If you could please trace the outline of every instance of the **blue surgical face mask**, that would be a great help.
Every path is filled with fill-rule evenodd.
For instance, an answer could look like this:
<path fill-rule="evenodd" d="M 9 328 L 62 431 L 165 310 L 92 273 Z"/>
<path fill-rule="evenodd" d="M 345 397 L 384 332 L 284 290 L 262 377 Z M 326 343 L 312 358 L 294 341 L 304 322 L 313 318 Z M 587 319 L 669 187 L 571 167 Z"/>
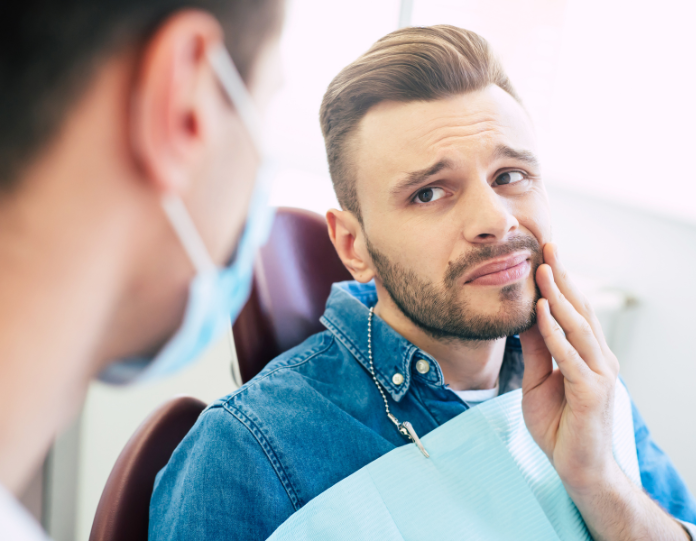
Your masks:
<path fill-rule="evenodd" d="M 218 268 L 214 263 L 179 195 L 169 194 L 163 197 L 162 204 L 167 216 L 197 272 L 190 285 L 187 306 L 183 321 L 179 329 L 155 356 L 126 359 L 111 364 L 99 376 L 99 380 L 113 384 L 123 384 L 156 380 L 179 371 L 192 363 L 215 341 L 227 332 L 248 299 L 251 287 L 256 251 L 266 242 L 275 212 L 268 204 L 273 168 L 264 156 L 260 133 L 260 121 L 251 98 L 226 49 L 221 45 L 209 52 L 208 59 L 222 86 L 230 99 L 262 158 L 243 233 L 232 262 L 227 268 Z"/>

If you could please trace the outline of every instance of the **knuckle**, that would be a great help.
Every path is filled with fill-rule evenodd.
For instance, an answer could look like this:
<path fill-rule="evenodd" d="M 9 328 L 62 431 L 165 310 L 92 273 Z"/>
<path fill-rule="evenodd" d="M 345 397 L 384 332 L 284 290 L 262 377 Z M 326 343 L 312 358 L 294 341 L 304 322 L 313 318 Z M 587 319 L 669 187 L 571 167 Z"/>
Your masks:
<path fill-rule="evenodd" d="M 607 375 L 598 375 L 600 387 L 601 386 L 602 387 L 605 393 L 610 393 L 614 386 L 614 380 L 610 377 L 605 376 Z"/>
<path fill-rule="evenodd" d="M 594 310 L 591 304 L 586 297 L 582 296 L 581 297 L 580 301 L 581 305 L 581 308 L 585 314 L 589 315 L 588 316 L 596 319 L 595 316 Z"/>
<path fill-rule="evenodd" d="M 542 328 L 541 331 L 542 337 L 547 341 L 553 338 L 558 334 L 559 328 L 558 324 L 554 321 L 547 327 Z"/>
<path fill-rule="evenodd" d="M 589 340 L 593 338 L 594 334 L 591 327 L 587 321 L 582 317 L 572 328 L 567 331 L 568 336 L 573 335 L 581 337 L 585 339 L 585 340 Z"/>
<path fill-rule="evenodd" d="M 610 374 L 602 373 L 598 373 L 597 376 L 598 380 L 598 384 L 604 389 L 605 393 L 612 393 L 615 385 L 615 378 Z"/>
<path fill-rule="evenodd" d="M 553 327 L 551 326 L 543 325 L 539 325 L 539 331 L 543 339 L 546 341 L 552 336 L 553 332 Z"/>
<path fill-rule="evenodd" d="M 562 329 L 556 320 L 554 319 L 552 323 L 552 332 L 555 334 L 560 334 L 563 332 Z"/>
<path fill-rule="evenodd" d="M 581 318 L 581 320 L 579 324 L 579 331 L 584 335 L 588 337 L 592 336 L 594 335 L 591 327 L 589 323 L 583 318 Z"/>
<path fill-rule="evenodd" d="M 572 346 L 568 345 L 566 348 L 566 358 L 570 361 L 574 363 L 583 364 L 584 366 L 584 361 L 580 355 Z"/>

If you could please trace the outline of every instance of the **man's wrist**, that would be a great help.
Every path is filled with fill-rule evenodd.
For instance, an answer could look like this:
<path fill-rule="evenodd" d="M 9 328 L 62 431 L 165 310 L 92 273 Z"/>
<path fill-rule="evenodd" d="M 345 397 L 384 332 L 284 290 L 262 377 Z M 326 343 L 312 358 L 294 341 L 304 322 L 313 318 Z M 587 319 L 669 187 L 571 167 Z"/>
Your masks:
<path fill-rule="evenodd" d="M 594 539 L 598 540 L 629 540 L 649 538 L 690 541 L 691 536 L 687 529 L 679 522 L 664 511 L 627 477 L 615 461 L 592 481 L 574 486 L 566 485 L 566 489 L 581 513 Z"/>
<path fill-rule="evenodd" d="M 612 456 L 603 468 L 593 468 L 592 471 L 574 475 L 572 479 L 561 477 L 567 492 L 578 506 L 584 503 L 590 503 L 598 499 L 609 500 L 623 500 L 633 487 L 632 483 L 621 469 Z"/>

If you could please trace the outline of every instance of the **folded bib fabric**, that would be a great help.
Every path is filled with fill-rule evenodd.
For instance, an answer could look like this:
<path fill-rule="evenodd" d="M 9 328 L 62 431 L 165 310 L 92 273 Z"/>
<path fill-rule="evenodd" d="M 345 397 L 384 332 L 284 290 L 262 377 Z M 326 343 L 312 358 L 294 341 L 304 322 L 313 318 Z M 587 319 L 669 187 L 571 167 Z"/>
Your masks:
<path fill-rule="evenodd" d="M 440 541 L 455 540 L 591 540 L 581 515 L 565 490 L 559 477 L 547 458 L 533 440 L 524 423 L 521 406 L 522 392 L 517 390 L 495 398 L 465 412 L 423 437 L 422 441 L 431 458 L 427 458 L 412 444 L 402 446 L 381 457 L 335 485 L 311 501 L 280 526 L 269 539 L 273 541 L 354 541 L 364 539 L 391 541 L 436 539 Z M 618 381 L 615 402 L 613 444 L 615 458 L 625 473 L 639 487 L 640 476 L 635 444 L 630 400 L 623 384 Z"/>

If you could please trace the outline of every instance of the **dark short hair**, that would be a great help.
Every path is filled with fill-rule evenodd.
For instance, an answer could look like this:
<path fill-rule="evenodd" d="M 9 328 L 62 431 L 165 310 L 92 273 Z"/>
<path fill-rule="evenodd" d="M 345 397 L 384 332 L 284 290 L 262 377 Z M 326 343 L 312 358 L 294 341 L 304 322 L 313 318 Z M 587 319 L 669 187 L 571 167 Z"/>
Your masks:
<path fill-rule="evenodd" d="M 274 31 L 278 30 L 282 19 L 282 0 L 3 0 L 0 4 L 0 191 L 7 191 L 16 185 L 23 169 L 57 132 L 71 107 L 78 101 L 100 63 L 111 55 L 128 46 L 143 44 L 157 27 L 169 16 L 180 9 L 196 8 L 210 12 L 219 20 L 224 29 L 228 48 L 243 78 L 247 80 L 261 47 Z"/>
<path fill-rule="evenodd" d="M 485 39 L 473 32 L 449 25 L 437 25 L 429 27 L 413 27 L 397 30 L 380 39 L 364 54 L 341 71 L 330 84 L 324 96 L 320 111 L 320 119 L 332 181 L 339 203 L 362 220 L 355 185 L 355 167 L 351 160 L 351 136 L 371 107 L 383 101 L 407 102 L 436 100 L 481 89 L 489 85 L 498 86 L 520 101 L 502 67 Z"/>

